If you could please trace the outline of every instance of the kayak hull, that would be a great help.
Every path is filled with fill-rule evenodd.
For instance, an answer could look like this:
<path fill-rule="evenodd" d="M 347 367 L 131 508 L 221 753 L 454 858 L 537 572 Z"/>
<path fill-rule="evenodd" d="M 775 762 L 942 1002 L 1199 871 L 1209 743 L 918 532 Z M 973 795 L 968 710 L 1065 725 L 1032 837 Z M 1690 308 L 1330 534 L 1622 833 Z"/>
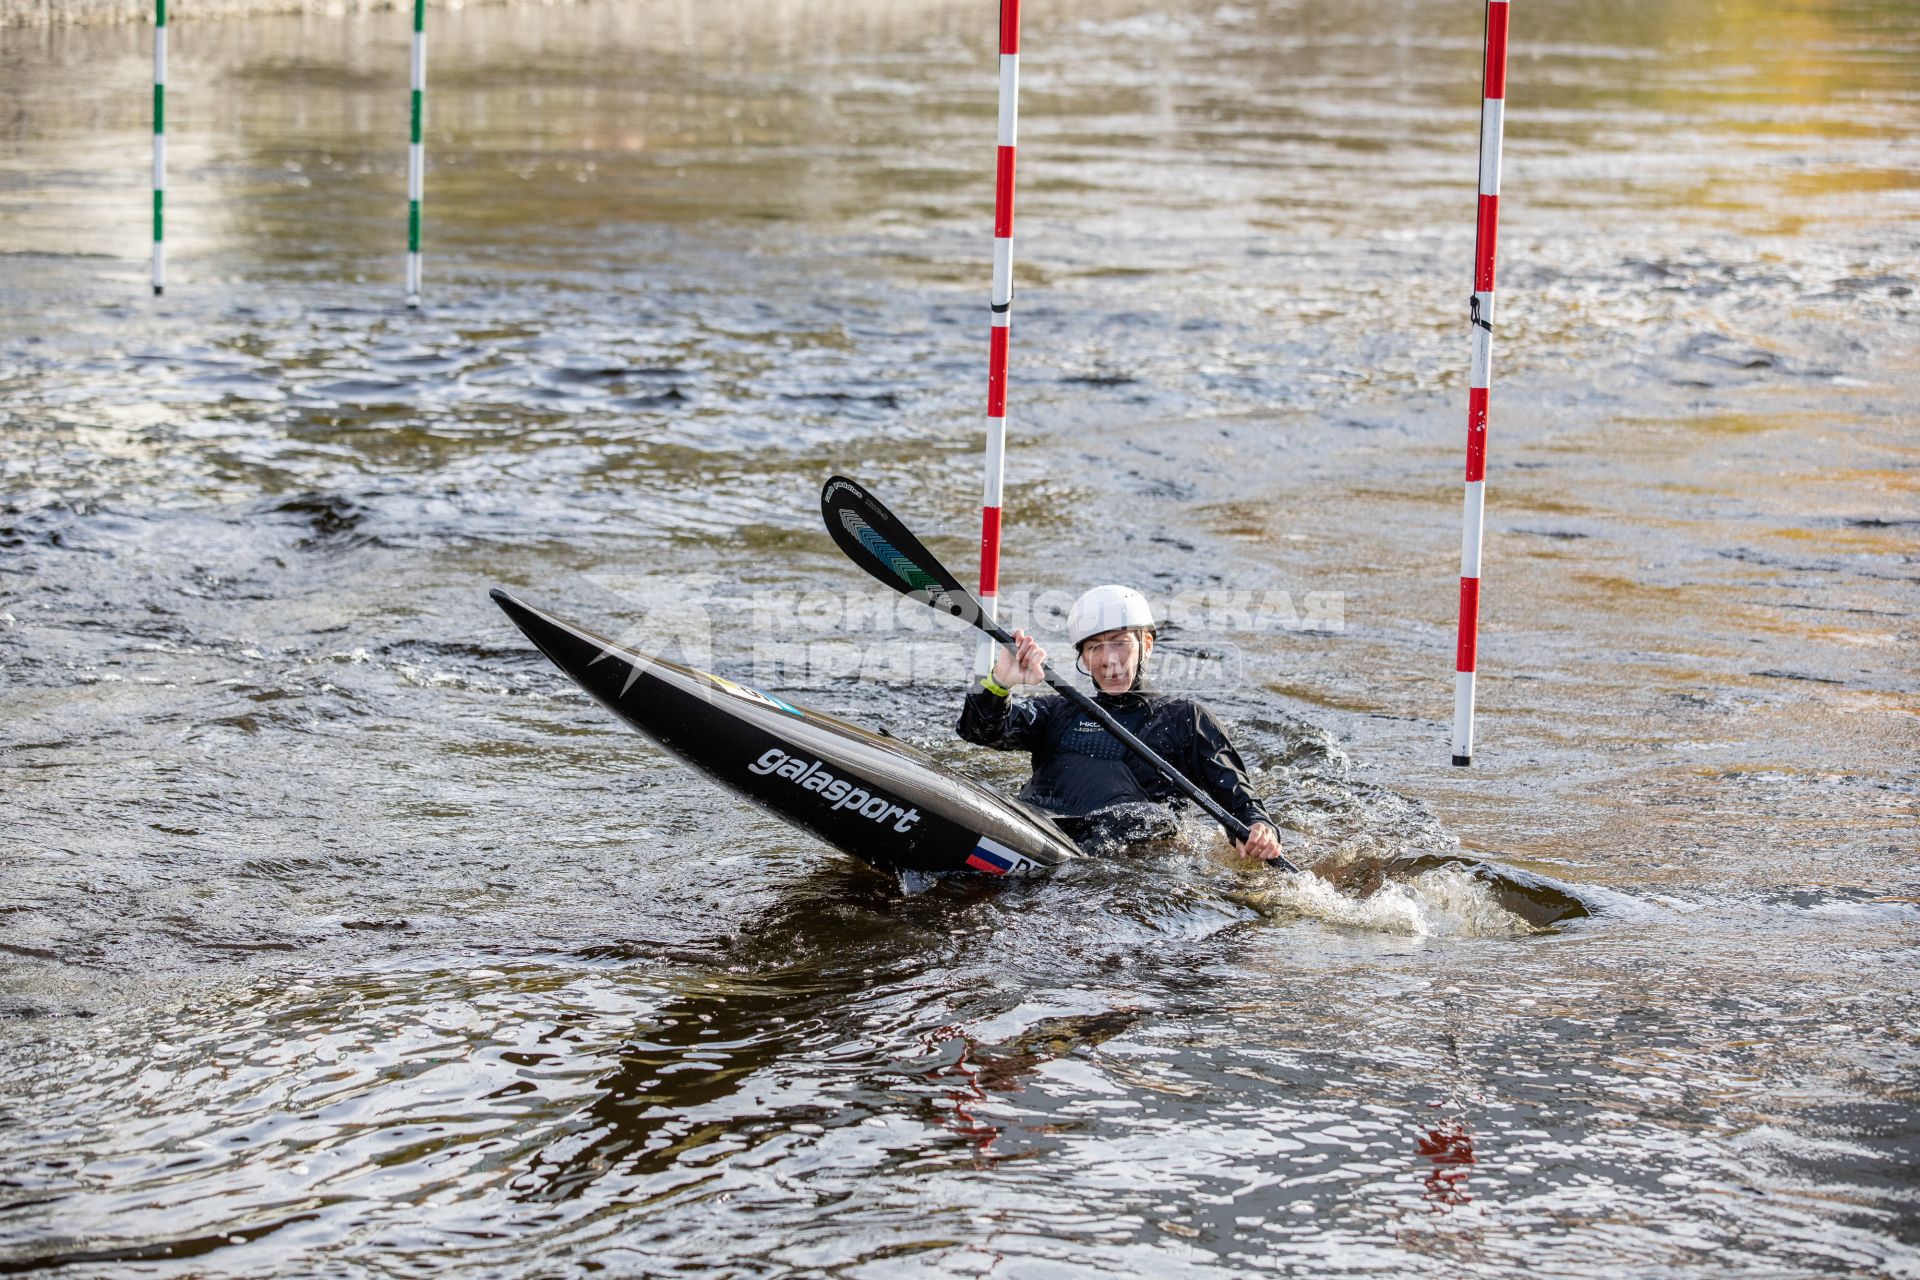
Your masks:
<path fill-rule="evenodd" d="M 1039 873 L 1080 854 L 1074 843 L 1047 818 L 942 765 L 910 745 L 694 669 L 648 655 L 554 617 L 496 588 L 491 597 L 547 657 L 611 712 L 670 753 L 742 798 L 873 866 L 936 873 L 967 871 L 1000 876 Z"/>

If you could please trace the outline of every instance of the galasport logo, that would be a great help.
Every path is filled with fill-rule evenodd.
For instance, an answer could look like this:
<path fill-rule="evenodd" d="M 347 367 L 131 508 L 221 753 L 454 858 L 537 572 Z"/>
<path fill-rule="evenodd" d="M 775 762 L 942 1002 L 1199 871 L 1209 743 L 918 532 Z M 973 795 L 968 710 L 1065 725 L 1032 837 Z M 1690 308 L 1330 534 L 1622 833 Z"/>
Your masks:
<path fill-rule="evenodd" d="M 905 833 L 921 818 L 916 809 L 902 807 L 834 776 L 820 767 L 819 763 L 790 756 L 777 748 L 767 750 L 749 768 L 752 773 L 763 776 L 770 774 L 788 779 L 804 789 L 818 793 L 832 804 L 833 810 L 850 809 L 877 823 L 893 822 L 893 830 Z"/>

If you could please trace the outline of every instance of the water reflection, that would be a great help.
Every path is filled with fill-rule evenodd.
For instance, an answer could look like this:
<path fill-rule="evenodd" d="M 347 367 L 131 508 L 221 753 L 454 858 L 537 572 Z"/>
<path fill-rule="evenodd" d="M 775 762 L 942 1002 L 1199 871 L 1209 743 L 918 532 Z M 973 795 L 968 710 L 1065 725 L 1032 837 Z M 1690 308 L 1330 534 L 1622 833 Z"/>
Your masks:
<path fill-rule="evenodd" d="M 1003 1044 L 983 1045 L 956 1024 L 938 1028 L 922 1040 L 922 1051 L 937 1058 L 938 1064 L 925 1072 L 925 1078 L 944 1086 L 944 1095 L 928 1102 L 938 1122 L 972 1144 L 977 1166 L 985 1168 L 1003 1128 L 991 1119 L 985 1106 L 997 1095 L 1020 1092 L 1023 1078 L 1044 1063 L 1093 1048 L 1133 1028 L 1141 1019 L 1142 1011 L 1133 1005 L 1091 1013 L 1045 1019 Z"/>
<path fill-rule="evenodd" d="M 1424 1181 L 1426 1196 L 1438 1214 L 1468 1204 L 1472 1199 L 1468 1186 L 1471 1169 L 1475 1162 L 1471 1130 L 1460 1119 L 1449 1119 L 1422 1135 L 1417 1142 L 1417 1152 L 1433 1164 Z"/>
<path fill-rule="evenodd" d="M 514 1183 L 516 1200 L 527 1201 L 569 1200 L 581 1195 L 604 1177 L 616 1176 L 624 1183 L 678 1167 L 690 1172 L 750 1150 L 767 1136 L 804 1124 L 857 1122 L 858 1116 L 813 1102 L 768 1113 L 739 1096 L 743 1087 L 773 1066 L 804 1049 L 819 1031 L 808 1027 L 808 1009 L 821 1002 L 830 1005 L 867 987 L 869 976 L 854 971 L 826 983 L 810 973 L 800 991 L 781 986 L 779 974 L 756 976 L 752 986 L 708 982 L 709 991 L 689 992 L 649 1015 L 637 1036 L 619 1046 L 619 1068 L 595 1082 L 596 1098 Z"/>

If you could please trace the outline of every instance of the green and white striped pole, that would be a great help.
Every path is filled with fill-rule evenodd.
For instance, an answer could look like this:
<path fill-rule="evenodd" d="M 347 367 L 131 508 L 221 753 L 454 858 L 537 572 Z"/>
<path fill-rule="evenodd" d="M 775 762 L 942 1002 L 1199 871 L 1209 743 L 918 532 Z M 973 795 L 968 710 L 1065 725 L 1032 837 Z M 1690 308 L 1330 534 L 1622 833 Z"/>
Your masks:
<path fill-rule="evenodd" d="M 407 306 L 418 309 L 421 286 L 420 235 L 424 169 L 423 126 L 425 75 L 425 0 L 415 0 L 411 69 L 411 125 L 408 173 L 409 221 L 406 277 Z"/>
<path fill-rule="evenodd" d="M 167 36 L 166 19 L 166 0 L 156 0 L 154 43 L 152 202 L 152 289 L 156 297 L 164 292 L 165 272 L 163 207 L 165 186 L 165 100 Z"/>

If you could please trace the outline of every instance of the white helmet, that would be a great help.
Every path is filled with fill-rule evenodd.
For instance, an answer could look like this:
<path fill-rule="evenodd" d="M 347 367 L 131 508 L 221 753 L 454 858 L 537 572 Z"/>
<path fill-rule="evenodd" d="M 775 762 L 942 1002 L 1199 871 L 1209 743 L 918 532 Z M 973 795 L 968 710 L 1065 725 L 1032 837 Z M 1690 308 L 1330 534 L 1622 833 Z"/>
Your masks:
<path fill-rule="evenodd" d="M 1152 629 L 1156 626 L 1148 601 L 1140 592 L 1128 587 L 1117 585 L 1105 585 L 1087 591 L 1071 606 L 1067 622 L 1069 637 L 1076 650 L 1090 637 L 1114 629 Z"/>

